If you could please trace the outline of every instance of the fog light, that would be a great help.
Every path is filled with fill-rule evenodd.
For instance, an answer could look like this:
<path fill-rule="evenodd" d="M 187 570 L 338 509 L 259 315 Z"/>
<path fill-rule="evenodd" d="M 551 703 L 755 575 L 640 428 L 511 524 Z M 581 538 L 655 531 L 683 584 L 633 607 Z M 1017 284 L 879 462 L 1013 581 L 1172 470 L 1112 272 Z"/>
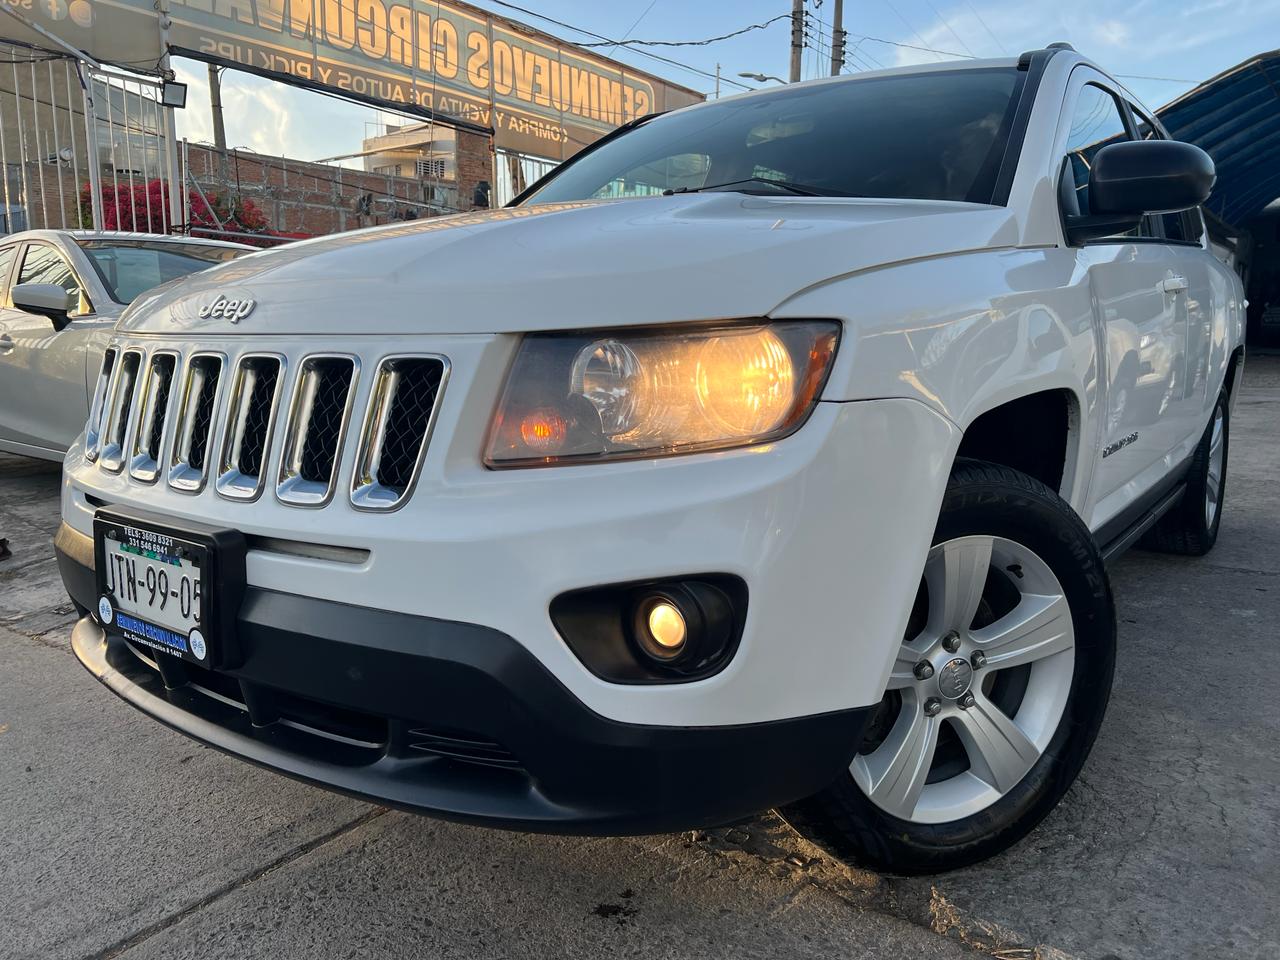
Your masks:
<path fill-rule="evenodd" d="M 645 622 L 649 651 L 653 655 L 665 658 L 677 656 L 684 647 L 687 639 L 687 628 L 685 617 L 677 606 L 664 598 L 657 598 L 647 604 L 648 610 Z"/>

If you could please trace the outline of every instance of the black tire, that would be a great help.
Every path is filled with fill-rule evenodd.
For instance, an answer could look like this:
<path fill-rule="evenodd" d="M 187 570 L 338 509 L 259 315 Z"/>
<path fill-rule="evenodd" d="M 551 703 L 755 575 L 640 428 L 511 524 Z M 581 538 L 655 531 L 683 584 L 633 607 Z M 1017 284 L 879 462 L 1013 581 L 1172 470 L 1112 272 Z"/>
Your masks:
<path fill-rule="evenodd" d="M 1213 413 L 1188 468 L 1186 490 L 1181 500 L 1161 518 L 1139 543 L 1140 548 L 1167 553 L 1192 556 L 1204 556 L 1215 545 L 1219 532 L 1226 490 L 1229 449 L 1230 406 L 1225 391 L 1220 394 Z M 1212 521 L 1208 520 L 1205 506 L 1209 491 L 1209 476 L 1214 426 L 1220 413 L 1222 420 L 1222 459 L 1217 504 Z"/>
<path fill-rule="evenodd" d="M 919 823 L 895 817 L 870 801 L 849 772 L 818 794 L 779 811 L 797 831 L 845 860 L 893 874 L 937 873 L 962 867 L 995 855 L 1019 841 L 1055 807 L 1079 773 L 1095 739 L 1108 703 L 1114 667 L 1116 628 L 1110 581 L 1091 533 L 1070 506 L 1044 484 L 1018 471 L 981 461 L 959 460 L 951 474 L 933 541 L 935 545 L 961 536 L 996 535 L 1025 545 L 1048 564 L 1064 590 L 1075 631 L 1075 663 L 1063 716 L 1039 759 L 1013 788 L 991 805 L 965 818 L 943 823 Z"/>

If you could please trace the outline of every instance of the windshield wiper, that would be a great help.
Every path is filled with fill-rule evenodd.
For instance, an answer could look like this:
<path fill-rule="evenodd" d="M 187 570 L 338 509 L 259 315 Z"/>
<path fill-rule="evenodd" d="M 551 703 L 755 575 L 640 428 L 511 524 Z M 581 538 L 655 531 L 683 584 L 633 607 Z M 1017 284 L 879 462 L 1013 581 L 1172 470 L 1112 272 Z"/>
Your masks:
<path fill-rule="evenodd" d="M 845 194 L 783 180 L 760 177 L 750 177 L 743 179 L 698 187 L 682 187 L 664 190 L 662 195 L 667 196 L 679 194 L 703 192 L 727 188 L 746 184 L 757 183 L 768 185 L 796 195 L 816 197 L 823 196 L 839 196 Z"/>

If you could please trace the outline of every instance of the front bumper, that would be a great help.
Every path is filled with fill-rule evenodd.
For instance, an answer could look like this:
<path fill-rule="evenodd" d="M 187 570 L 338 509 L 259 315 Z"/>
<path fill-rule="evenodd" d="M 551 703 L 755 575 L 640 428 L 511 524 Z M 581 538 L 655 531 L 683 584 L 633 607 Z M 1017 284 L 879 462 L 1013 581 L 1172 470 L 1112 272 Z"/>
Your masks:
<path fill-rule="evenodd" d="M 366 608 L 249 587 L 236 622 L 244 664 L 217 674 L 167 657 L 145 658 L 86 616 L 73 628 L 72 647 L 82 663 L 112 691 L 166 725 L 217 748 L 287 775 L 392 806 L 456 820 L 537 831 L 606 834 L 660 832 L 721 824 L 812 794 L 834 779 L 851 761 L 870 709 L 855 709 L 757 724 L 708 727 L 655 726 L 616 722 L 591 711 L 519 642 L 489 627 Z M 85 611 L 96 606 L 91 540 L 64 524 L 55 543 L 61 572 L 71 598 Z"/>

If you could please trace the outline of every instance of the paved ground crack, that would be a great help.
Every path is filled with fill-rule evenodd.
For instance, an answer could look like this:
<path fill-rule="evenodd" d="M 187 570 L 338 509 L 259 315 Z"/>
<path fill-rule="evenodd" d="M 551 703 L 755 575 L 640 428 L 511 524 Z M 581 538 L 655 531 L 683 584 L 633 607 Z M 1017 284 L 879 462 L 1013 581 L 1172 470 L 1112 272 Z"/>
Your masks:
<path fill-rule="evenodd" d="M 263 867 L 229 881 L 198 900 L 89 956 L 84 960 L 112 960 L 229 895 L 261 879 L 271 873 L 303 857 L 312 851 L 361 827 L 389 812 L 389 808 L 379 807 L 283 854 Z"/>

